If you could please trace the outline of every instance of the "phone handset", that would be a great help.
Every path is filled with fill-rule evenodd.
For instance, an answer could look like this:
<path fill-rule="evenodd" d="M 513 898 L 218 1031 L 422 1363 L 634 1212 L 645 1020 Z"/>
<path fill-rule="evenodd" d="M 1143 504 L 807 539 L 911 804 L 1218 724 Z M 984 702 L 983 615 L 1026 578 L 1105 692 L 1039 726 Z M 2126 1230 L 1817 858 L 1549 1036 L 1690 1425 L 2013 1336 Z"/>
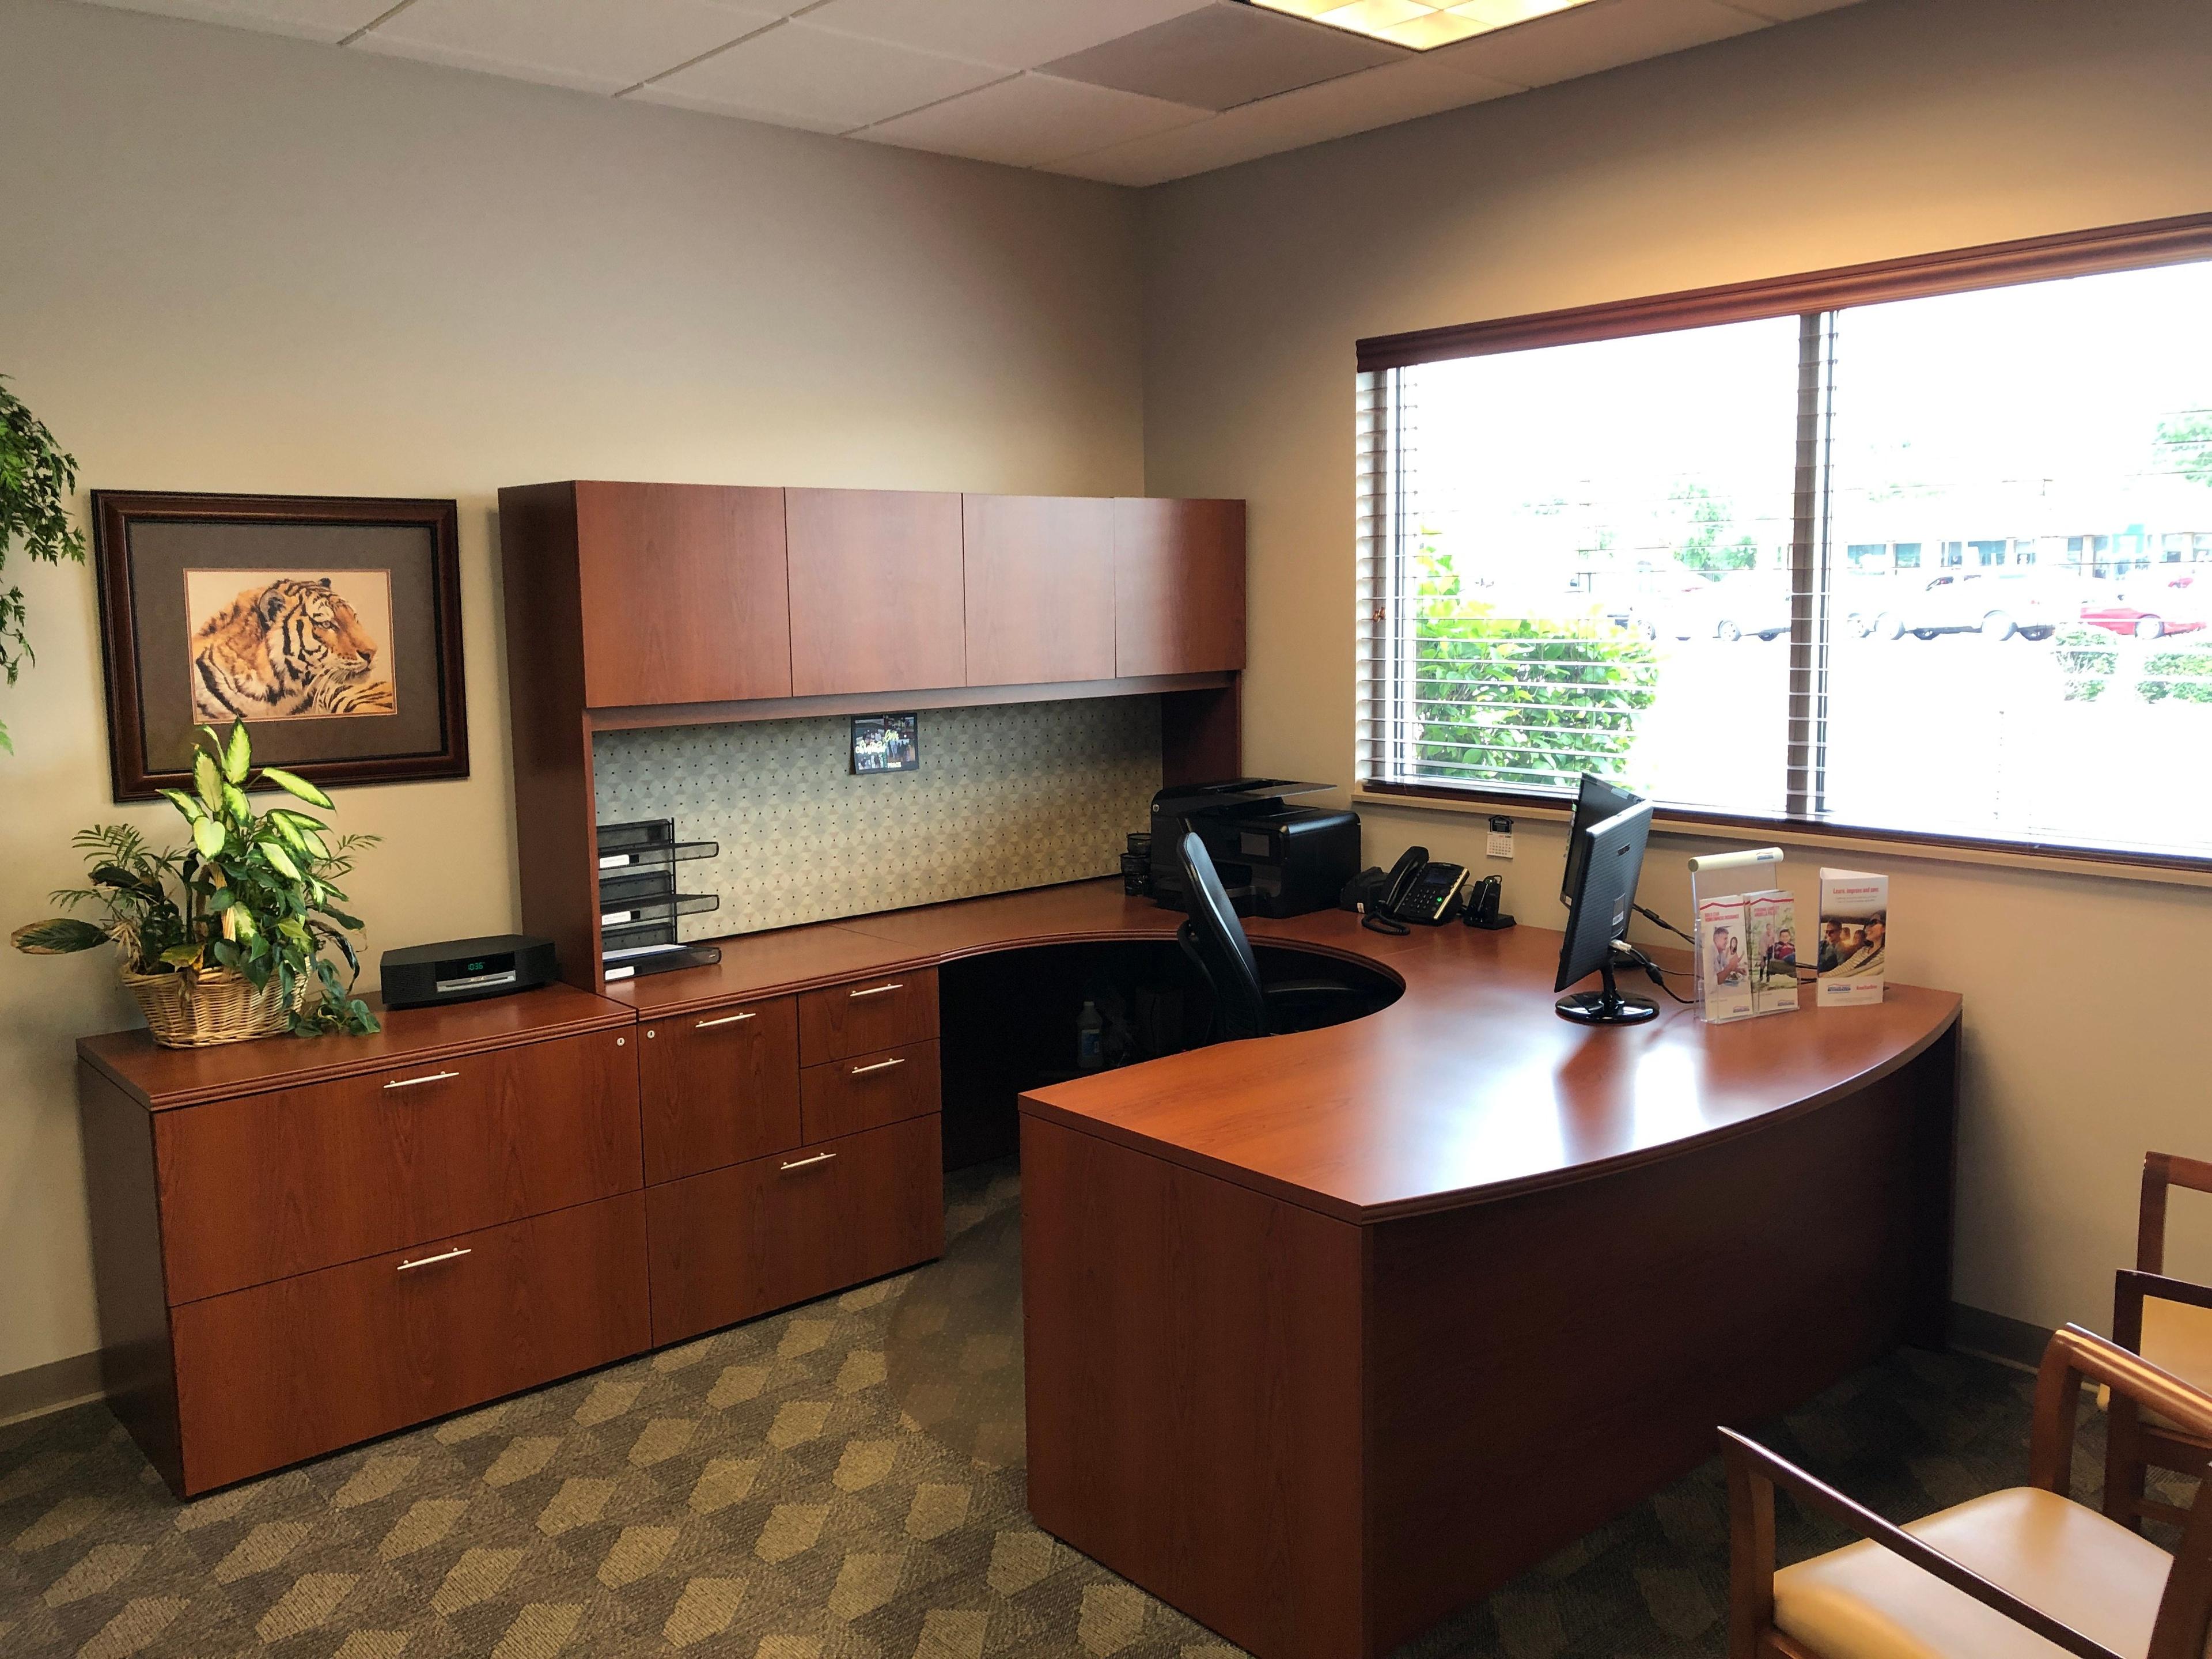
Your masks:
<path fill-rule="evenodd" d="M 1362 926 L 1372 931 L 1401 936 L 1411 932 L 1398 914 L 1430 862 L 1426 847 L 1409 847 L 1390 871 L 1374 904 L 1363 913 Z"/>

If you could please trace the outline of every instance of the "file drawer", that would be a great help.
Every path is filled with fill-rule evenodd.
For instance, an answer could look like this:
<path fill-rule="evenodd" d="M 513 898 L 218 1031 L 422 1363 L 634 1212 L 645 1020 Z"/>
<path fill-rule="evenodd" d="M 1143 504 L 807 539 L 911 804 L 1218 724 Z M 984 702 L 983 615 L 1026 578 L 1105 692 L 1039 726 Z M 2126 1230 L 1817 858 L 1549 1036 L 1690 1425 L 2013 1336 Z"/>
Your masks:
<path fill-rule="evenodd" d="M 801 1062 L 807 1066 L 881 1052 L 938 1037 L 937 977 L 933 968 L 886 975 L 805 993 L 799 999 Z"/>
<path fill-rule="evenodd" d="M 647 1193 L 653 1343 L 660 1346 L 825 1294 L 939 1256 L 943 1249 L 943 1192 L 938 1118 L 930 1115 L 650 1188 Z"/>
<path fill-rule="evenodd" d="M 804 1139 L 801 1124 L 797 1001 L 787 998 L 653 1019 L 641 1025 L 639 1054 L 646 1180 L 659 1182 L 796 1147 Z"/>
<path fill-rule="evenodd" d="M 176 1304 L 605 1197 L 642 1184 L 635 1030 L 594 1032 L 160 1112 L 155 1130 L 167 1298 Z"/>
<path fill-rule="evenodd" d="M 939 1043 L 933 1040 L 885 1053 L 862 1055 L 805 1069 L 800 1075 L 801 1109 L 806 1142 L 817 1143 L 939 1111 L 942 1102 Z"/>
<path fill-rule="evenodd" d="M 643 1195 L 635 1192 L 201 1301 L 175 1309 L 172 1316 L 185 1491 L 193 1494 L 641 1352 L 650 1341 Z"/>

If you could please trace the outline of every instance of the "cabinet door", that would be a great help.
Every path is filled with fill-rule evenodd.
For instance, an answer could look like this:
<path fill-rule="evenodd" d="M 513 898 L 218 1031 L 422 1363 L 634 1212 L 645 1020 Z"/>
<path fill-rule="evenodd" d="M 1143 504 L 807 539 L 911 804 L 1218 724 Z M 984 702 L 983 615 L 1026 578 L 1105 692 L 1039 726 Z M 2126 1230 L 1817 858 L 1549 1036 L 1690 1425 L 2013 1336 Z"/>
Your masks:
<path fill-rule="evenodd" d="M 653 1340 L 661 1346 L 933 1259 L 943 1252 L 944 1201 L 939 1119 L 933 1114 L 647 1189 Z"/>
<path fill-rule="evenodd" d="M 656 1183 L 797 1146 L 802 1141 L 796 1000 L 788 997 L 740 1007 L 712 1009 L 642 1021 L 640 1031 L 640 1082 L 643 1119 L 646 1180 Z"/>
<path fill-rule="evenodd" d="M 606 707 L 783 697 L 792 694 L 783 495 L 778 489 L 585 482 L 575 485 L 586 702 Z M 510 651 L 527 648 L 527 641 L 509 641 Z"/>
<path fill-rule="evenodd" d="M 935 969 L 925 968 L 804 993 L 799 996 L 800 1060 L 809 1066 L 935 1039 L 939 1035 L 939 1003 Z"/>
<path fill-rule="evenodd" d="M 1006 685 L 1110 678 L 1115 675 L 1113 502 L 1103 498 L 968 495 L 963 497 L 967 680 L 969 685 Z"/>
<path fill-rule="evenodd" d="M 941 1109 L 941 1077 L 939 1044 L 933 1040 L 878 1054 L 862 1055 L 805 1069 L 801 1074 L 800 1091 L 805 1141 L 817 1143 L 920 1116 L 937 1114 Z"/>
<path fill-rule="evenodd" d="M 1123 498 L 1114 503 L 1117 673 L 1130 676 L 1238 670 L 1245 666 L 1245 504 L 1243 501 Z"/>
<path fill-rule="evenodd" d="M 956 494 L 795 489 L 787 491 L 793 696 L 947 688 L 966 684 L 960 496 Z"/>
<path fill-rule="evenodd" d="M 163 1111 L 155 1123 L 165 1264 L 170 1301 L 181 1303 L 635 1189 L 641 1183 L 638 1071 L 629 1031 L 602 1031 Z"/>
<path fill-rule="evenodd" d="M 185 1492 L 198 1492 L 639 1352 L 651 1341 L 645 1201 L 636 1192 L 192 1303 L 174 1310 L 173 1334 Z"/>

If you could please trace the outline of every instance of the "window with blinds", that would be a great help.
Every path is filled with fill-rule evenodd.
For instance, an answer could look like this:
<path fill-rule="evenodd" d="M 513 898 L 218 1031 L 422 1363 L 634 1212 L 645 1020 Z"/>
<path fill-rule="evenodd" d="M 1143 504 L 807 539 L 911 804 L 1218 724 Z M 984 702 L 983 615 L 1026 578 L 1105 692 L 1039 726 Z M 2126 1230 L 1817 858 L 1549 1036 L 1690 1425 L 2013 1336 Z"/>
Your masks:
<path fill-rule="evenodd" d="M 1359 773 L 1369 789 L 1513 800 L 1568 799 L 1585 770 L 1655 797 L 1672 815 L 2160 860 L 2212 860 L 2212 217 L 1363 343 L 1358 389 Z"/>

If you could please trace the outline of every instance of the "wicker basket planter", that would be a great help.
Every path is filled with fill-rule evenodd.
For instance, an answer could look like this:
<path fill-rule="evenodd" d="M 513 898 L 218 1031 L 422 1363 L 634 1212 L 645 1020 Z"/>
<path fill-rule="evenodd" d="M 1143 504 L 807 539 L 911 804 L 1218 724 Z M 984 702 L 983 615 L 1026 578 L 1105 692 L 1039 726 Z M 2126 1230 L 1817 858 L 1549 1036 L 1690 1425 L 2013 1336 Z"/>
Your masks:
<path fill-rule="evenodd" d="M 157 1045 L 179 1048 L 210 1046 L 278 1035 L 286 1030 L 289 1014 L 275 979 L 258 989 L 241 974 L 224 968 L 191 972 L 146 975 L 123 969 L 121 980 L 139 1004 Z M 303 982 L 295 990 L 294 1005 L 301 1000 L 309 988 Z"/>

